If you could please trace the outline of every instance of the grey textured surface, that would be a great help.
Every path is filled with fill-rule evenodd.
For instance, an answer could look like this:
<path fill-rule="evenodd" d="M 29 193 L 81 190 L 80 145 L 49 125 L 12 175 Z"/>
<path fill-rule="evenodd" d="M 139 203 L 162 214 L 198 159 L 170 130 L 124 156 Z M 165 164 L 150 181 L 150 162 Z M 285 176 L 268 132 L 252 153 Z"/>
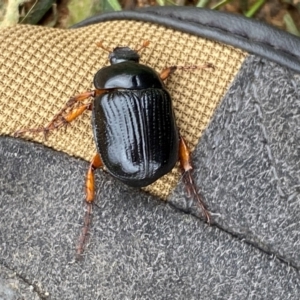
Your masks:
<path fill-rule="evenodd" d="M 3 268 L 15 273 L 16 278 L 31 286 L 35 297 L 42 299 L 256 299 L 300 299 L 299 256 L 299 122 L 300 114 L 299 91 L 300 81 L 298 76 L 264 60 L 253 57 L 249 57 L 214 117 L 194 154 L 195 176 L 215 219 L 215 226 L 208 227 L 198 218 L 182 211 L 189 211 L 198 216 L 196 208 L 186 196 L 181 184 L 169 199 L 179 210 L 149 195 L 119 183 L 102 171 L 97 171 L 97 204 L 95 208 L 90 242 L 83 261 L 79 263 L 74 262 L 75 248 L 84 212 L 84 175 L 89 164 L 33 143 L 6 137 L 0 137 L 0 165 L 2 172 L 0 179 L 0 262 Z M 22 295 L 22 291 L 12 289 L 8 278 L 4 276 L 1 280 L 0 285 Z"/>
<path fill-rule="evenodd" d="M 246 61 L 236 79 L 216 113 L 196 150 L 194 157 L 194 162 L 198 169 L 197 176 L 198 186 L 202 187 L 203 192 L 212 212 L 216 213 L 215 219 L 219 227 L 244 239 L 264 251 L 281 258 L 286 262 L 298 269 L 300 265 L 300 117 L 300 75 L 282 68 L 263 59 L 251 56 Z"/>
<path fill-rule="evenodd" d="M 37 300 L 41 298 L 36 294 L 33 287 L 29 282 L 25 280 L 20 276 L 18 274 L 1 264 L 0 267 L 0 299 L 7 300 L 14 300 L 18 299 L 19 300 L 24 299 Z"/>

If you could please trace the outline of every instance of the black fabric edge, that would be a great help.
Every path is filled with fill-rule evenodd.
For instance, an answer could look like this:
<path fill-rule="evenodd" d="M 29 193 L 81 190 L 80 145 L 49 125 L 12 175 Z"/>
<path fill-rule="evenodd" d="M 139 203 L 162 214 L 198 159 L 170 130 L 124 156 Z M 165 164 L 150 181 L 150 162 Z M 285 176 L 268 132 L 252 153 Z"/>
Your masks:
<path fill-rule="evenodd" d="M 198 8 L 190 7 L 152 7 L 133 11 L 126 11 L 106 13 L 94 16 L 72 26 L 71 28 L 78 28 L 102 22 L 116 20 L 132 20 L 148 22 L 162 25 L 170 28 L 227 44 L 238 48 L 253 54 L 255 54 L 280 64 L 300 73 L 300 57 L 299 53 L 300 45 L 300 39 L 286 32 L 264 23 L 233 14 Z"/>

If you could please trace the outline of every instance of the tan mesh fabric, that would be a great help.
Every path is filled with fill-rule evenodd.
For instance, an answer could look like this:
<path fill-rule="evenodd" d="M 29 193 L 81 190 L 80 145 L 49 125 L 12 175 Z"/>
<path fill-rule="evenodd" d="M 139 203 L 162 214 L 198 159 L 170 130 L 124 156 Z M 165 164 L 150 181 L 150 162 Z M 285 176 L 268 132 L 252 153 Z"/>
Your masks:
<path fill-rule="evenodd" d="M 107 48 L 113 48 L 119 45 L 135 48 L 144 40 L 150 40 L 150 45 L 142 52 L 141 63 L 149 65 L 159 72 L 167 66 L 176 65 L 184 66 L 189 65 L 201 65 L 206 62 L 210 62 L 215 66 L 215 70 L 176 71 L 166 82 L 167 87 L 173 99 L 177 121 L 181 135 L 185 137 L 192 150 L 197 144 L 202 132 L 208 124 L 216 107 L 234 78 L 247 54 L 232 47 L 148 23 L 132 21 L 112 21 L 73 30 L 64 30 L 24 25 L 3 29 L 0 33 L 0 131 L 1 135 L 12 135 L 17 129 L 35 127 L 47 124 L 66 102 L 73 95 L 93 88 L 93 77 L 97 70 L 108 64 L 108 53 L 96 46 L 95 42 L 102 40 Z M 62 129 L 55 131 L 45 141 L 42 134 L 34 135 L 26 134 L 24 137 L 44 144 L 55 149 L 89 161 L 92 157 L 96 150 L 92 136 L 90 112 L 86 112 L 83 116 L 72 123 L 66 130 Z M 172 172 L 145 189 L 150 192 L 163 198 L 167 196 L 177 183 L 179 176 L 177 167 Z"/>

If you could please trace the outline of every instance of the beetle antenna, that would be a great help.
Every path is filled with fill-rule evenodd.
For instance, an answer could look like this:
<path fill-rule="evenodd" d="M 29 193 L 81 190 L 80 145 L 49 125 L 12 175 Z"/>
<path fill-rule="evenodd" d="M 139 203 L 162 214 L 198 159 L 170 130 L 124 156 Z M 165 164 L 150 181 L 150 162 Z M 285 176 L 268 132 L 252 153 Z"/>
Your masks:
<path fill-rule="evenodd" d="M 96 43 L 96 46 L 103 49 L 104 50 L 110 53 L 112 52 L 112 50 L 108 48 L 103 45 L 103 41 L 100 41 Z"/>
<path fill-rule="evenodd" d="M 134 51 L 138 52 L 145 48 L 149 46 L 150 42 L 149 40 L 144 40 L 141 46 Z"/>
<path fill-rule="evenodd" d="M 215 68 L 213 64 L 211 63 L 206 63 L 203 65 L 198 65 L 182 66 L 176 66 L 176 69 L 179 70 L 190 70 L 205 69 L 209 69 L 209 68 L 214 70 Z"/>

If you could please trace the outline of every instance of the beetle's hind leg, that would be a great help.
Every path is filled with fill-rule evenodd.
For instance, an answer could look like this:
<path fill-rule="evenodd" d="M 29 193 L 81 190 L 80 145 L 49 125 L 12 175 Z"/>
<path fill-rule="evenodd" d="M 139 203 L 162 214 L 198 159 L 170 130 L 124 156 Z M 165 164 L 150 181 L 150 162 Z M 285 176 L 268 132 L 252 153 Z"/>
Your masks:
<path fill-rule="evenodd" d="M 93 158 L 91 161 L 86 177 L 86 202 L 87 206 L 85 215 L 84 219 L 84 223 L 77 247 L 76 248 L 76 259 L 80 261 L 86 243 L 87 241 L 92 214 L 92 206 L 94 201 L 95 187 L 95 182 L 94 173 L 95 169 L 103 167 L 103 164 L 99 154 L 97 153 Z"/>
<path fill-rule="evenodd" d="M 177 70 L 190 70 L 205 69 L 210 68 L 214 69 L 214 68 L 213 64 L 209 63 L 205 63 L 207 64 L 196 66 L 198 65 L 182 66 L 171 66 L 167 68 L 164 69 L 160 74 L 160 78 L 163 80 L 167 79 L 170 75 L 171 75 Z"/>
<path fill-rule="evenodd" d="M 206 207 L 199 193 L 197 192 L 195 184 L 192 175 L 192 170 L 193 168 L 191 164 L 190 152 L 184 139 L 180 135 L 179 150 L 179 158 L 181 167 L 183 171 L 183 180 L 190 196 L 196 199 L 204 214 L 206 218 L 207 223 L 210 224 L 211 220 L 209 212 Z"/>

